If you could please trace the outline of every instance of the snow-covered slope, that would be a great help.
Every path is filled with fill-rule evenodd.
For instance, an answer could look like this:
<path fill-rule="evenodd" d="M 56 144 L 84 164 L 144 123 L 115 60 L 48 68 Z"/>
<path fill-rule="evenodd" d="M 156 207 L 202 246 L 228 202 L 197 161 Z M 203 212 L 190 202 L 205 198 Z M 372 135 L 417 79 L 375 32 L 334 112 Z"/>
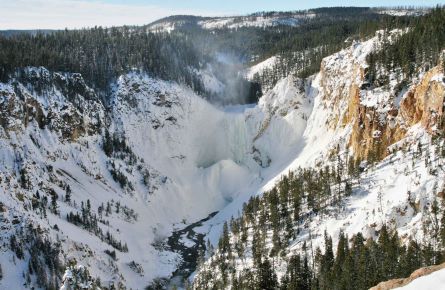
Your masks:
<path fill-rule="evenodd" d="M 297 14 L 288 16 L 278 14 L 274 15 L 266 16 L 261 15 L 257 16 L 233 17 L 220 18 L 216 18 L 208 20 L 204 20 L 197 23 L 203 28 L 206 29 L 218 29 L 225 28 L 234 29 L 244 27 L 263 27 L 283 25 L 288 26 L 297 26 L 301 19 L 305 19 L 313 17 L 316 14 Z"/>
<path fill-rule="evenodd" d="M 247 69 L 246 73 L 246 77 L 250 80 L 254 79 L 254 76 L 257 74 L 261 74 L 265 69 L 269 69 L 273 67 L 276 63 L 278 59 L 277 56 L 273 56 Z"/>
<path fill-rule="evenodd" d="M 121 76 L 114 86 L 109 107 L 105 107 L 92 90 L 86 86 L 80 75 L 59 74 L 50 72 L 42 68 L 29 68 L 25 75 L 15 83 L 1 84 L 1 160 L 0 183 L 3 231 L 1 238 L 4 243 L 0 263 L 3 269 L 2 287 L 13 287 L 18 284 L 41 287 L 33 277 L 27 283 L 22 276 L 22 272 L 29 276 L 27 265 L 32 245 L 24 241 L 23 231 L 31 226 L 41 228 L 40 236 L 51 241 L 62 240 L 57 249 L 58 254 L 55 258 L 61 266 L 74 262 L 87 267 L 92 277 L 100 277 L 103 285 L 124 285 L 129 288 L 140 289 L 148 285 L 155 277 L 167 277 L 174 271 L 179 261 L 177 255 L 164 249 L 162 243 L 174 228 L 180 228 L 226 206 L 249 188 L 258 186 L 262 181 L 264 171 L 273 172 L 282 168 L 298 148 L 306 119 L 311 110 L 311 101 L 306 96 L 301 81 L 290 77 L 284 80 L 256 106 L 240 106 L 222 109 L 215 107 L 188 89 L 177 84 L 158 80 L 134 73 Z M 8 245 L 12 234 L 18 237 L 25 256 L 16 258 Z M 67 221 L 69 213 L 79 213 L 87 219 Z M 46 273 L 56 284 L 59 278 L 48 269 Z M 109 143 L 112 149 L 105 150 Z"/>
<path fill-rule="evenodd" d="M 170 32 L 177 28 L 189 26 L 198 27 L 208 30 L 223 29 L 223 28 L 234 29 L 245 27 L 262 27 L 260 28 L 276 26 L 298 26 L 302 20 L 306 20 L 314 17 L 317 14 L 310 12 L 294 12 L 292 13 L 266 13 L 264 14 L 260 13 L 256 15 L 240 16 L 214 17 L 201 18 L 190 16 L 178 16 L 168 17 L 164 19 L 161 19 L 149 25 L 148 24 L 148 29 L 153 32 Z"/>
<path fill-rule="evenodd" d="M 252 189 L 249 194 L 241 196 L 202 226 L 202 232 L 207 232 L 212 243 L 216 246 L 222 231 L 222 224 L 233 216 L 237 217 L 250 196 L 260 195 L 264 192 L 272 189 L 282 176 L 301 167 L 313 167 L 336 166 L 337 155 L 346 160 L 354 156 L 363 160 L 374 154 L 388 157 L 372 168 L 363 163 L 362 168 L 367 168 L 360 176 L 360 183 L 353 185 L 353 195 L 344 200 L 340 210 L 332 208 L 332 214 L 311 216 L 300 227 L 301 231 L 286 249 L 289 256 L 300 251 L 304 241 L 310 240 L 311 247 L 323 246 L 323 236 L 324 230 L 334 238 L 334 245 L 340 231 L 351 236 L 361 231 L 368 238 L 374 238 L 382 225 L 387 224 L 398 231 L 405 239 L 412 238 L 418 241 L 429 239 L 429 230 L 424 227 L 431 215 L 430 208 L 438 193 L 444 185 L 443 169 L 431 170 L 431 166 L 442 169 L 443 159 L 438 153 L 441 145 L 433 145 L 431 134 L 435 134 L 437 115 L 442 113 L 444 83 L 442 79 L 441 68 L 437 67 L 413 80 L 401 93 L 396 94 L 394 88 L 398 83 L 397 78 L 392 78 L 387 88 L 370 89 L 365 86 L 366 56 L 372 51 L 380 48 L 382 39 L 391 41 L 404 32 L 397 30 L 387 34 L 377 33 L 376 37 L 363 42 L 356 42 L 350 47 L 324 59 L 320 71 L 305 90 L 309 99 L 313 101 L 313 106 L 299 143 L 300 149 L 296 152 L 295 157 L 281 173 L 263 183 L 259 190 Z M 252 266 L 252 256 L 248 255 L 236 260 L 235 268 L 238 273 Z M 274 260 L 274 267 L 281 276 L 286 268 L 286 259 Z M 424 151 L 420 156 L 411 148 L 420 147 Z M 272 248 L 271 231 L 268 235 L 268 249 Z M 373 144 L 381 144 L 381 152 Z M 432 166 L 429 160 L 434 160 Z"/>

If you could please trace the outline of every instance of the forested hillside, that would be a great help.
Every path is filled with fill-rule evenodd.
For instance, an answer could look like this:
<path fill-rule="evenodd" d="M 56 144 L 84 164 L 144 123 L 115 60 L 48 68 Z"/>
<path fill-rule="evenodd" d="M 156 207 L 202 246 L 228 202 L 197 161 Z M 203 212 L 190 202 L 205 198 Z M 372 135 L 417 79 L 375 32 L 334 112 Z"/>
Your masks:
<path fill-rule="evenodd" d="M 339 224 L 347 225 L 347 221 L 342 221 L 344 211 L 355 210 L 347 207 L 367 187 L 367 176 L 380 174 L 374 163 L 363 163 L 343 154 L 343 157 L 333 158 L 331 165 L 302 169 L 286 174 L 271 190 L 252 198 L 243 205 L 243 211 L 240 217 L 232 219 L 224 224 L 223 231 L 216 249 L 209 248 L 207 253 L 203 253 L 198 274 L 194 282 L 194 288 L 200 289 L 351 289 L 351 285 L 356 289 L 368 289 L 382 281 L 405 277 L 418 268 L 445 262 L 445 210 L 444 188 L 438 188 L 436 183 L 432 193 L 436 198 L 423 209 L 415 206 L 414 193 L 406 192 L 408 205 L 402 211 L 400 218 L 413 207 L 415 211 L 428 211 L 428 217 L 423 220 L 423 240 L 407 235 L 399 236 L 393 220 L 381 220 L 380 224 L 374 224 L 373 234 L 357 232 L 349 236 L 340 229 L 338 236 L 332 237 L 325 231 L 321 238 L 318 230 L 312 228 L 314 221 L 335 216 Z M 444 132 L 441 136 L 426 144 L 416 143 L 392 152 L 384 166 L 394 167 L 403 166 L 399 151 L 403 151 L 404 161 L 408 159 L 413 171 L 424 171 L 418 167 L 425 166 L 429 174 L 443 176 L 439 171 L 443 170 L 445 151 Z M 384 196 L 378 197 L 381 203 L 387 202 Z M 206 255 L 210 260 L 203 262 Z M 322 244 L 318 243 L 322 237 Z"/>
<path fill-rule="evenodd" d="M 43 66 L 52 71 L 81 73 L 89 84 L 103 90 L 108 89 L 109 84 L 120 75 L 133 70 L 140 70 L 164 79 L 168 79 L 188 84 L 198 90 L 203 90 L 199 83 L 189 69 L 198 67 L 200 59 L 191 45 L 182 37 L 165 34 L 157 34 L 147 33 L 143 30 L 127 27 L 106 29 L 100 28 L 74 31 L 59 31 L 47 34 L 40 33 L 35 35 L 24 34 L 0 38 L 1 53 L 0 54 L 1 78 L 4 82 L 16 69 L 31 66 Z"/>
<path fill-rule="evenodd" d="M 414 18 L 410 24 L 408 32 L 403 35 L 392 43 L 386 42 L 381 50 L 375 52 L 370 54 L 367 59 L 369 66 L 367 73 L 367 77 L 370 84 L 376 86 L 381 86 L 388 85 L 392 78 L 401 79 L 406 86 L 409 82 L 409 79 L 416 75 L 419 71 L 425 72 L 439 63 L 444 61 L 442 52 L 445 46 L 445 33 L 442 28 L 445 24 L 445 10 L 439 7 L 432 10 L 429 14 L 419 18 Z"/>
<path fill-rule="evenodd" d="M 227 72 L 216 75 L 221 82 L 227 82 L 228 75 L 235 77 L 240 66 L 248 66 L 274 55 L 279 55 L 279 61 L 274 66 L 255 77 L 254 81 L 270 88 L 280 79 L 292 73 L 303 78 L 315 73 L 319 68 L 322 58 L 348 45 L 352 40 L 370 36 L 378 29 L 390 29 L 410 25 L 416 17 L 408 16 L 397 17 L 383 14 L 368 8 L 333 8 L 331 9 L 316 9 L 305 12 L 312 16 L 303 19 L 295 26 L 281 25 L 269 27 L 243 27 L 232 29 L 224 27 L 208 30 L 196 25 L 184 25 L 189 22 L 196 23 L 200 18 L 183 16 L 167 18 L 168 22 L 179 18 L 183 26 L 169 33 L 163 32 L 153 32 L 147 27 L 117 27 L 108 29 L 99 27 L 91 29 L 44 32 L 0 34 L 0 79 L 5 82 L 20 69 L 29 66 L 37 67 L 42 66 L 54 72 L 81 73 L 88 85 L 98 89 L 103 97 L 109 93 L 111 84 L 119 75 L 134 71 L 144 72 L 165 80 L 170 80 L 185 84 L 200 94 L 211 98 L 212 92 L 205 85 L 198 72 L 205 69 L 209 63 L 220 67 Z M 239 93 L 241 97 L 250 101 L 255 101 L 261 93 L 261 89 L 247 83 L 242 78 L 238 78 L 236 88 L 225 93 Z M 220 60 L 221 55 L 230 57 L 229 63 Z"/>

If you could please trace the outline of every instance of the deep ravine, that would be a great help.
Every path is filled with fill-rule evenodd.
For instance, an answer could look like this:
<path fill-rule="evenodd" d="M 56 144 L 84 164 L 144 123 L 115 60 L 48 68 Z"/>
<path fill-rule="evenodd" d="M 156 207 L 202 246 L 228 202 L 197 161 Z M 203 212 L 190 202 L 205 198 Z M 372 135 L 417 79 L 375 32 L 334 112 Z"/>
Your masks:
<path fill-rule="evenodd" d="M 178 267 L 170 279 L 167 284 L 166 289 L 173 289 L 175 286 L 179 288 L 183 287 L 185 282 L 196 269 L 198 260 L 199 253 L 206 250 L 205 235 L 201 233 L 196 233 L 194 229 L 201 226 L 205 222 L 214 217 L 219 212 L 214 212 L 205 218 L 189 225 L 181 230 L 174 231 L 171 236 L 167 240 L 167 250 L 179 253 L 181 257 L 181 261 Z M 147 289 L 159 289 L 153 286 Z M 189 241 L 190 245 L 186 245 L 185 241 Z"/>

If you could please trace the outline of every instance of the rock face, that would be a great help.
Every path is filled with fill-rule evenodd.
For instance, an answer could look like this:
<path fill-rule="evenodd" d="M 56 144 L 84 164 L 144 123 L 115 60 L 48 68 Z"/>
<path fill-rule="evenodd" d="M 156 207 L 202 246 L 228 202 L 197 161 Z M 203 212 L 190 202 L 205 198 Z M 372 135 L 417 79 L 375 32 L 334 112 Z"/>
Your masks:
<path fill-rule="evenodd" d="M 349 136 L 349 146 L 352 150 L 356 158 L 365 159 L 372 158 L 379 160 L 387 155 L 387 148 L 404 137 L 408 129 L 414 125 L 419 123 L 432 134 L 439 129 L 444 111 L 445 86 L 442 66 L 437 66 L 420 75 L 418 81 L 413 80 L 411 84 L 403 86 L 402 80 L 397 75 L 390 75 L 390 81 L 387 86 L 373 89 L 368 88 L 365 75 L 367 70 L 366 57 L 370 52 L 379 48 L 381 44 L 381 39 L 377 36 L 367 41 L 356 44 L 323 60 L 319 76 L 319 88 L 323 104 L 327 109 L 326 126 L 332 130 L 336 130 L 350 126 L 353 127 Z M 397 35 L 400 31 L 394 31 L 389 35 Z"/>
<path fill-rule="evenodd" d="M 44 129 L 47 125 L 50 130 L 58 132 L 63 139 L 71 141 L 77 140 L 80 136 L 97 134 L 104 120 L 105 110 L 98 97 L 91 88 L 86 85 L 82 77 L 78 74 L 68 74 L 52 73 L 44 68 L 26 68 L 20 75 L 16 81 L 9 85 L 0 84 L 0 125 L 8 136 L 13 131 L 22 132 L 35 121 L 39 128 Z"/>
<path fill-rule="evenodd" d="M 443 263 L 443 264 L 421 268 L 415 271 L 407 278 L 399 279 L 395 279 L 379 283 L 377 286 L 370 288 L 370 290 L 388 290 L 398 288 L 407 285 L 416 279 L 430 274 L 440 270 L 445 269 L 445 263 Z"/>
<path fill-rule="evenodd" d="M 411 88 L 405 95 L 401 103 L 400 113 L 403 119 L 411 126 L 419 122 L 431 133 L 438 129 L 436 126 L 443 116 L 444 108 L 445 86 L 443 72 L 443 67 L 437 66 L 426 72 L 419 83 Z"/>

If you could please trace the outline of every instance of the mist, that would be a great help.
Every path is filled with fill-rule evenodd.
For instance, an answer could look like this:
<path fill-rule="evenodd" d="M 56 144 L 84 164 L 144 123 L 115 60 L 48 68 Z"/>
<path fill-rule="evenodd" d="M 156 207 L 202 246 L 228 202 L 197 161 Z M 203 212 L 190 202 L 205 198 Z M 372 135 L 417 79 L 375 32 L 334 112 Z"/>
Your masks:
<path fill-rule="evenodd" d="M 232 46 L 225 43 L 221 43 L 218 35 L 207 34 L 206 31 L 199 29 L 200 33 L 197 35 L 191 34 L 189 40 L 193 42 L 193 46 L 196 51 L 196 54 L 201 56 L 202 60 L 202 65 L 197 73 L 201 78 L 203 89 L 202 96 L 213 104 L 220 106 L 249 104 L 256 103 L 262 94 L 261 84 L 251 81 L 246 78 L 246 70 L 248 67 L 249 57 L 245 55 L 237 45 Z"/>
<path fill-rule="evenodd" d="M 246 61 L 240 57 L 231 53 L 221 52 L 216 52 L 215 54 L 214 61 L 208 64 L 211 68 L 214 75 L 224 86 L 222 91 L 216 94 L 212 94 L 209 100 L 214 103 L 222 105 L 231 105 L 256 103 L 262 94 L 261 85 L 250 81 L 245 78 Z"/>

